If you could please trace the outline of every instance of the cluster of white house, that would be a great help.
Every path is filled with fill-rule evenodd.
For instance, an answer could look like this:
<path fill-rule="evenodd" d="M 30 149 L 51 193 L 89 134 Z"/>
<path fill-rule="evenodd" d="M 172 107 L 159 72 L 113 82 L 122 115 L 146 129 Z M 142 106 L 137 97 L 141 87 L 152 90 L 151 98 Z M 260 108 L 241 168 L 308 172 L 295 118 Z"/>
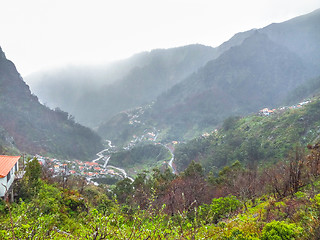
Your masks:
<path fill-rule="evenodd" d="M 288 107 L 281 107 L 277 109 L 271 109 L 273 110 L 266 108 L 264 108 L 259 111 L 260 115 L 266 116 L 270 116 L 269 115 L 274 113 L 279 110 L 293 109 L 300 108 L 304 105 L 305 105 L 311 102 L 311 100 L 308 100 L 301 102 L 296 105 L 295 105 Z"/>
<path fill-rule="evenodd" d="M 14 181 L 17 177 L 19 177 L 17 174 L 19 170 L 19 167 L 18 162 L 20 158 L 20 156 L 10 156 L 0 155 L 0 197 L 4 198 L 5 197 L 11 195 L 11 198 L 13 198 L 13 190 L 12 185 Z"/>

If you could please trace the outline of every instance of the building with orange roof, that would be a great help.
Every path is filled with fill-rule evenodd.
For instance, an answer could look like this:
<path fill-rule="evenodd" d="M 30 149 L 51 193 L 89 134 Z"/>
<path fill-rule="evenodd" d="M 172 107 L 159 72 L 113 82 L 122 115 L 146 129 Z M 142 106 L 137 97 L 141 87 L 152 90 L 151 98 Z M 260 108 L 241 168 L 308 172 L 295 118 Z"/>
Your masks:
<path fill-rule="evenodd" d="M 98 163 L 94 162 L 85 162 L 85 165 L 90 166 L 95 166 L 100 165 Z"/>
<path fill-rule="evenodd" d="M 0 197 L 5 197 L 12 189 L 12 184 L 15 178 L 15 173 L 19 171 L 18 161 L 20 158 L 20 156 L 10 156 L 0 155 Z M 11 197 L 13 197 L 13 193 L 11 193 Z"/>

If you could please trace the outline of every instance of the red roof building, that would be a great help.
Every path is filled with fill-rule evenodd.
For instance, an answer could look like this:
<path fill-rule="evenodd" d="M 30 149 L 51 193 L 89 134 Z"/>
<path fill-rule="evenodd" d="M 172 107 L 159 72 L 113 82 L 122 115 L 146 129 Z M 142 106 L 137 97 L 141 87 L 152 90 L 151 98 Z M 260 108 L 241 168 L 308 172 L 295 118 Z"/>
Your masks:
<path fill-rule="evenodd" d="M 6 177 L 10 170 L 13 168 L 20 158 L 20 156 L 8 156 L 0 155 L 0 178 L 2 178 Z"/>
<path fill-rule="evenodd" d="M 90 166 L 95 166 L 100 165 L 98 163 L 94 162 L 85 162 L 85 165 Z"/>
<path fill-rule="evenodd" d="M 20 158 L 20 156 L 10 156 L 0 155 L 0 197 L 4 197 L 9 190 L 14 180 L 15 172 L 19 171 L 18 170 L 18 161 Z"/>

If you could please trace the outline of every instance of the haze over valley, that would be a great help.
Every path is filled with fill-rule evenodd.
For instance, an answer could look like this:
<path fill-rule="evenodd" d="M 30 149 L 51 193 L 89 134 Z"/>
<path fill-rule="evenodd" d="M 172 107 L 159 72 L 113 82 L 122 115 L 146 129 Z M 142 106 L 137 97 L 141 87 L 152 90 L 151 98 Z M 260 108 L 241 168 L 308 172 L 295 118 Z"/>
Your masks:
<path fill-rule="evenodd" d="M 221 2 L 202 0 L 172 1 L 128 0 L 108 1 L 17 0 L 3 3 L 0 16 L 1 35 L 0 56 L 0 239 L 215 239 L 242 240 L 297 239 L 301 240 L 320 239 L 320 3 L 314 0 L 300 1 L 250 0 L 238 1 L 228 0 Z"/>
<path fill-rule="evenodd" d="M 120 135 L 129 128 L 123 128 L 114 127 L 113 119 L 117 119 L 117 124 L 121 124 L 116 116 L 118 113 L 149 105 L 153 105 L 143 116 L 144 120 L 153 126 L 170 132 L 169 139 L 185 140 L 201 134 L 204 130 L 218 127 L 226 117 L 233 115 L 244 115 L 255 112 L 264 107 L 276 107 L 285 104 L 285 100 L 290 92 L 306 81 L 319 75 L 319 46 L 320 34 L 318 30 L 319 16 L 319 9 L 311 13 L 285 22 L 272 24 L 260 29 L 254 29 L 235 34 L 232 38 L 215 48 L 198 44 L 168 49 L 159 49 L 134 55 L 130 58 L 122 60 L 106 66 L 88 67 L 75 66 L 43 72 L 35 73 L 25 78 L 30 85 L 33 92 L 39 97 L 41 102 L 52 108 L 58 107 L 74 116 L 79 123 L 98 129 L 98 133 L 104 138 L 113 138 L 115 131 Z"/>

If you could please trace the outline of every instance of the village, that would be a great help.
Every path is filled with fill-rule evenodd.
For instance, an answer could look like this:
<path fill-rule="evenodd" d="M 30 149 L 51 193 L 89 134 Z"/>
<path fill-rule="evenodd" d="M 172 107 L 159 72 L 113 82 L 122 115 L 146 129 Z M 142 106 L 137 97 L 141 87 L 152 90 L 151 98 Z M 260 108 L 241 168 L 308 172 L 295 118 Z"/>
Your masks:
<path fill-rule="evenodd" d="M 285 106 L 277 108 L 271 109 L 267 108 L 267 107 L 260 110 L 256 114 L 256 115 L 265 117 L 270 116 L 277 113 L 280 113 L 289 109 L 298 109 L 302 107 L 307 104 L 311 103 L 311 100 L 306 100 L 304 101 L 299 103 L 295 105 L 289 106 Z M 208 137 L 212 134 L 214 134 L 218 133 L 218 129 L 214 129 L 211 133 L 205 132 L 200 136 L 205 138 Z"/>
<path fill-rule="evenodd" d="M 308 100 L 301 102 L 295 105 L 293 105 L 288 107 L 284 106 L 286 107 L 281 107 L 276 109 L 272 109 L 264 108 L 259 111 L 259 115 L 264 116 L 268 116 L 275 113 L 285 111 L 283 110 L 291 109 L 295 109 L 300 108 L 305 105 L 311 102 L 311 100 Z"/>
<path fill-rule="evenodd" d="M 87 182 L 92 183 L 98 185 L 95 181 L 95 179 L 110 177 L 113 177 L 119 179 L 123 178 L 123 174 L 115 169 L 106 165 L 106 163 L 110 157 L 110 155 L 102 156 L 102 157 L 92 161 L 88 161 L 84 162 L 79 160 L 72 160 L 74 161 L 66 160 L 60 160 L 55 158 L 51 158 L 45 157 L 39 155 L 35 155 L 41 165 L 46 168 L 48 172 L 52 174 L 53 177 L 60 176 L 81 176 L 86 178 Z"/>
<path fill-rule="evenodd" d="M 91 161 L 69 160 L 62 160 L 54 158 L 44 157 L 40 155 L 35 155 L 39 162 L 48 172 L 52 173 L 52 177 L 61 176 L 80 176 L 85 177 L 88 183 L 99 184 L 94 180 L 110 177 L 118 179 L 122 179 L 128 176 L 123 169 L 108 165 L 108 162 L 110 158 L 112 153 L 118 151 L 111 143 L 111 141 L 107 140 L 108 144 L 107 148 L 97 153 L 98 158 Z M 127 145 L 122 148 L 124 150 L 128 150 L 134 147 L 138 143 L 142 141 L 151 141 L 155 142 L 158 136 L 158 132 L 155 128 L 154 131 L 148 131 L 142 136 L 133 135 L 133 139 Z M 177 144 L 179 142 L 174 141 L 173 144 Z M 154 144 L 160 144 L 159 142 Z"/>
<path fill-rule="evenodd" d="M 111 141 L 107 140 L 107 148 L 97 153 L 98 158 L 91 161 L 69 160 L 62 160 L 54 158 L 46 157 L 39 155 L 35 155 L 40 164 L 54 177 L 61 176 L 80 176 L 85 178 L 88 183 L 99 185 L 97 181 L 99 179 L 114 178 L 114 180 L 119 180 L 128 177 L 124 169 L 123 169 L 109 165 L 107 165 L 112 153 L 117 151 L 116 147 L 111 144 Z M 156 144 L 161 144 L 156 141 L 160 131 L 153 128 L 153 130 L 145 129 L 144 134 L 141 136 L 133 135 L 131 141 L 125 146 L 121 148 L 124 150 L 129 150 L 141 141 L 150 141 Z M 274 114 L 280 113 L 288 109 L 298 109 L 311 102 L 311 100 L 306 100 L 295 105 L 282 107 L 276 109 L 262 108 L 256 115 L 268 117 Z M 172 153 L 172 157 L 169 163 L 170 167 L 174 170 L 173 164 L 174 156 L 173 152 L 174 150 L 174 145 L 178 145 L 179 141 L 172 141 L 171 143 L 163 145 Z M 139 118 L 139 114 L 143 113 L 142 107 L 137 114 L 133 114 L 127 113 L 129 118 L 129 124 L 143 124 L 136 118 Z M 211 133 L 206 132 L 202 134 L 202 137 L 207 137 L 218 132 L 218 129 L 214 129 Z M 2 175 L 12 174 L 15 172 L 19 173 L 17 166 L 15 171 L 12 170 Z M 7 160 L 12 162 L 13 166 L 18 161 L 14 158 L 13 160 Z M 9 188 L 11 184 L 8 180 L 7 187 Z M 3 196 L 5 191 L 2 188 L 2 194 Z"/>
<path fill-rule="evenodd" d="M 63 175 L 70 175 L 81 176 L 86 177 L 87 181 L 90 182 L 96 178 L 103 178 L 107 176 L 111 177 L 120 178 L 124 178 L 123 173 L 116 168 L 108 165 L 107 164 L 112 152 L 115 151 L 109 140 L 108 146 L 110 147 L 97 154 L 100 157 L 94 160 L 85 162 L 78 160 L 73 161 L 65 160 L 60 160 L 53 158 L 43 157 L 37 154 L 36 156 L 40 164 L 46 167 L 54 176 Z M 124 150 L 128 150 L 135 146 L 138 142 L 145 141 L 151 141 L 156 142 L 157 137 L 160 131 L 155 129 L 152 131 L 147 131 L 143 136 L 132 135 L 133 139 L 127 144 L 129 145 L 123 147 Z M 312 101 L 307 100 L 291 106 L 285 107 L 280 107 L 276 109 L 262 108 L 258 113 L 258 115 L 263 116 L 268 116 L 276 113 L 281 112 L 287 109 L 295 109 L 300 108 Z M 138 114 L 129 115 L 130 119 L 128 124 L 133 124 L 133 122 L 141 124 L 141 122 L 136 120 L 139 116 Z M 208 137 L 210 134 L 206 132 L 202 134 L 202 137 Z M 172 144 L 173 146 L 179 143 L 177 141 L 173 141 Z M 215 129 L 212 133 L 215 133 L 219 130 Z M 142 109 L 139 109 L 141 115 Z"/>

